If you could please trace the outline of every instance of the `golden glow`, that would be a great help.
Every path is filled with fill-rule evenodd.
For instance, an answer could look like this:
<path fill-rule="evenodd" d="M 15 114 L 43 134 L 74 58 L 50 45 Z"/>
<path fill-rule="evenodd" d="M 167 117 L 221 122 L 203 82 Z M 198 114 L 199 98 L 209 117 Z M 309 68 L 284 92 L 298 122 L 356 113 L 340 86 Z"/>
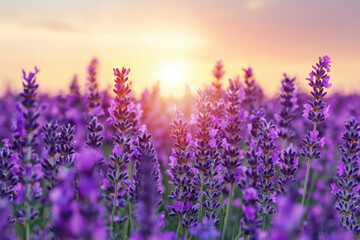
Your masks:
<path fill-rule="evenodd" d="M 297 76 L 302 87 L 308 89 L 306 77 L 319 56 L 327 54 L 333 59 L 333 68 L 330 75 L 334 82 L 334 89 L 349 92 L 359 90 L 358 86 L 359 78 L 352 73 L 360 64 L 359 56 L 360 52 L 358 41 L 360 33 L 356 31 L 360 18 L 355 6 L 357 1 L 337 1 L 340 7 L 336 8 L 333 4 L 324 5 L 320 2 L 311 8 L 303 6 L 301 1 L 271 0 L 257 0 L 229 1 L 224 4 L 217 4 L 213 1 L 139 1 L 110 1 L 105 4 L 89 3 L 87 7 L 88 11 L 82 11 L 84 1 L 63 0 L 59 6 L 55 1 L 21 1 L 7 1 L 0 9 L 0 95 L 5 92 L 7 81 L 15 91 L 21 90 L 21 69 L 32 70 L 35 65 L 40 69 L 38 80 L 41 93 L 56 93 L 61 90 L 66 92 L 73 75 L 77 72 L 82 89 L 86 81 L 86 67 L 94 56 L 99 59 L 98 79 L 101 88 L 113 85 L 113 67 L 131 67 L 130 78 L 134 92 L 138 97 L 145 88 L 151 88 L 160 80 L 161 95 L 168 96 L 181 97 L 187 85 L 192 92 L 209 85 L 213 79 L 211 71 L 216 61 L 222 59 L 226 73 L 223 79 L 223 87 L 227 86 L 229 78 L 243 74 L 241 68 L 250 66 L 254 68 L 255 77 L 266 93 L 272 95 L 278 93 L 283 72 Z M 314 29 L 312 24 L 320 19 L 327 19 L 327 28 Z M 322 39 L 325 35 L 329 41 L 312 41 L 312 39 Z M 318 7 L 323 7 L 322 13 L 317 12 Z M 340 78 L 341 84 L 336 83 Z M 345 12 L 347 17 L 342 18 Z"/>
<path fill-rule="evenodd" d="M 167 95 L 178 95 L 179 91 L 182 93 L 186 85 L 186 67 L 184 61 L 176 60 L 172 60 L 168 61 L 165 61 L 158 65 L 156 78 L 160 81 L 162 87 Z"/>

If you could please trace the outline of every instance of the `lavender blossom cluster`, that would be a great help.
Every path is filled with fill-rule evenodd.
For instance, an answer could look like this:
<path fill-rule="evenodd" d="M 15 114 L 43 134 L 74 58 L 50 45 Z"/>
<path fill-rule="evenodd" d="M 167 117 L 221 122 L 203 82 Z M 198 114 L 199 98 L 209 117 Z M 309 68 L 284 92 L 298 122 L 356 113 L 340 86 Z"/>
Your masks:
<path fill-rule="evenodd" d="M 360 194 L 360 95 L 326 95 L 332 85 L 330 81 L 331 59 L 327 55 L 319 58 L 306 80 L 311 89 L 308 93 L 299 87 L 306 82 L 284 73 L 279 82 L 279 94 L 272 99 L 265 96 L 252 68 L 243 68 L 243 74 L 224 82 L 225 66 L 221 61 L 216 62 L 213 72 L 214 81 L 195 93 L 187 90 L 182 99 L 164 99 L 160 94 L 160 86 L 156 85 L 151 91 L 147 89 L 138 97 L 132 93 L 130 68 L 114 68 L 114 87 L 112 92 L 100 88 L 98 76 L 99 61 L 95 58 L 89 63 L 84 93 L 75 74 L 67 93 L 51 96 L 42 92 L 37 80 L 41 73 L 38 67 L 28 73 L 23 71 L 23 90 L 19 93 L 7 92 L 0 99 L 0 239 L 112 239 L 152 240 L 203 239 L 259 240 L 322 239 L 357 239 L 360 235 Z"/>

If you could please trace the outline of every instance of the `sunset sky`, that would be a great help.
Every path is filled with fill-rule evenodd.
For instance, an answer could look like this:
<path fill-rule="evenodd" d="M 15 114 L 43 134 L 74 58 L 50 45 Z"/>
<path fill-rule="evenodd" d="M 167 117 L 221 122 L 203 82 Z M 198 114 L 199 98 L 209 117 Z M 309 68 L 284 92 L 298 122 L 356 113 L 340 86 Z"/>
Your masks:
<path fill-rule="evenodd" d="M 77 72 L 83 84 L 86 77 L 86 66 L 95 55 L 100 61 L 99 77 L 100 85 L 104 87 L 112 84 L 113 78 L 112 67 L 131 67 L 130 77 L 134 84 L 134 91 L 138 96 L 145 87 L 151 87 L 159 80 L 164 96 L 174 95 L 180 97 L 186 85 L 192 85 L 196 89 L 212 81 L 211 71 L 215 62 L 220 59 L 224 62 L 226 73 L 225 79 L 231 78 L 240 73 L 243 67 L 252 66 L 258 82 L 263 86 L 265 93 L 272 95 L 278 91 L 283 71 L 296 76 L 300 85 L 306 88 L 305 78 L 319 57 L 326 54 L 333 58 L 331 79 L 335 90 L 351 93 L 360 90 L 360 8 L 360 0 L 228 0 L 174 1 L 138 0 L 126 1 L 104 0 L 64 0 L 60 1 L 30 0 L 0 1 L 0 82 L 0 92 L 4 92 L 8 81 L 14 91 L 21 87 L 21 69 L 31 70 L 36 65 L 41 71 L 38 76 L 41 92 L 55 93 L 61 89 L 66 91 L 73 75 Z"/>

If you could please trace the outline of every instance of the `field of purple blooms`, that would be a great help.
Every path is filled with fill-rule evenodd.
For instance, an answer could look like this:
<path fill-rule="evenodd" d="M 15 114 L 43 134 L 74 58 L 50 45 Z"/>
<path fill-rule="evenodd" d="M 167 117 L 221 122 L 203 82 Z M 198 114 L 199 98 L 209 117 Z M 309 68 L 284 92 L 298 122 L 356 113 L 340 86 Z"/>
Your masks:
<path fill-rule="evenodd" d="M 53 97 L 38 91 L 37 78 L 42 78 L 39 69 L 28 72 L 23 71 L 23 92 L 17 93 L 8 90 L 0 100 L 0 232 L 0 240 L 25 239 L 130 239 L 134 240 L 219 239 L 243 240 L 270 239 L 278 240 L 297 239 L 305 240 L 316 239 L 356 239 L 360 231 L 358 220 L 360 216 L 359 201 L 360 177 L 359 173 L 360 155 L 360 95 L 327 94 L 331 89 L 331 59 L 324 55 L 313 67 L 309 64 L 309 78 L 302 80 L 285 74 L 279 77 L 281 84 L 278 96 L 271 98 L 265 97 L 261 87 L 256 81 L 251 68 L 243 69 L 242 76 L 224 81 L 224 67 L 221 61 L 217 62 L 213 71 L 214 81 L 196 93 L 195 97 L 189 89 L 182 99 L 163 99 L 158 84 L 151 90 L 145 90 L 138 99 L 131 92 L 130 69 L 114 68 L 114 89 L 99 89 L 97 76 L 98 60 L 93 58 L 87 69 L 86 86 L 80 86 L 76 75 L 72 80 L 68 91 Z M 299 81 L 306 81 L 309 87 L 300 92 Z"/>

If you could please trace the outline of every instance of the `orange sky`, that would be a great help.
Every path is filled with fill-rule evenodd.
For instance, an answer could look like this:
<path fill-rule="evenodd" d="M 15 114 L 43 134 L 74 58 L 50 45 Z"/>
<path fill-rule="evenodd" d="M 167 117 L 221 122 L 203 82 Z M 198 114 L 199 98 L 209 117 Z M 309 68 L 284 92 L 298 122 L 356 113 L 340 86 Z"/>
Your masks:
<path fill-rule="evenodd" d="M 177 1 L 135 0 L 131 1 L 99 0 L 68 0 L 58 1 L 32 0 L 0 1 L 0 81 L 5 83 L 9 81 L 13 89 L 19 89 L 21 85 L 21 68 L 32 69 L 35 64 L 41 71 L 38 76 L 41 91 L 54 93 L 62 89 L 66 91 L 73 74 L 78 73 L 83 84 L 86 74 L 86 66 L 94 55 L 100 59 L 99 79 L 101 86 L 111 85 L 113 80 L 112 67 L 131 67 L 131 78 L 134 83 L 134 90 L 137 95 L 146 87 L 150 87 L 160 80 L 164 96 L 181 96 L 186 85 L 192 85 L 197 89 L 212 80 L 211 71 L 216 60 L 222 59 L 225 65 L 226 78 L 233 77 L 241 72 L 242 67 L 252 66 L 257 79 L 268 95 L 277 93 L 283 72 L 298 76 L 300 84 L 305 87 L 305 78 L 318 57 L 326 54 L 333 58 L 333 66 L 331 74 L 334 89 L 349 93 L 360 90 L 360 75 L 356 72 L 360 64 L 360 0 L 303 0 L 299 1 L 279 0 L 247 0 L 217 1 L 211 0 L 193 1 L 187 0 Z M 0 92 L 4 91 L 6 84 L 0 84 Z"/>

